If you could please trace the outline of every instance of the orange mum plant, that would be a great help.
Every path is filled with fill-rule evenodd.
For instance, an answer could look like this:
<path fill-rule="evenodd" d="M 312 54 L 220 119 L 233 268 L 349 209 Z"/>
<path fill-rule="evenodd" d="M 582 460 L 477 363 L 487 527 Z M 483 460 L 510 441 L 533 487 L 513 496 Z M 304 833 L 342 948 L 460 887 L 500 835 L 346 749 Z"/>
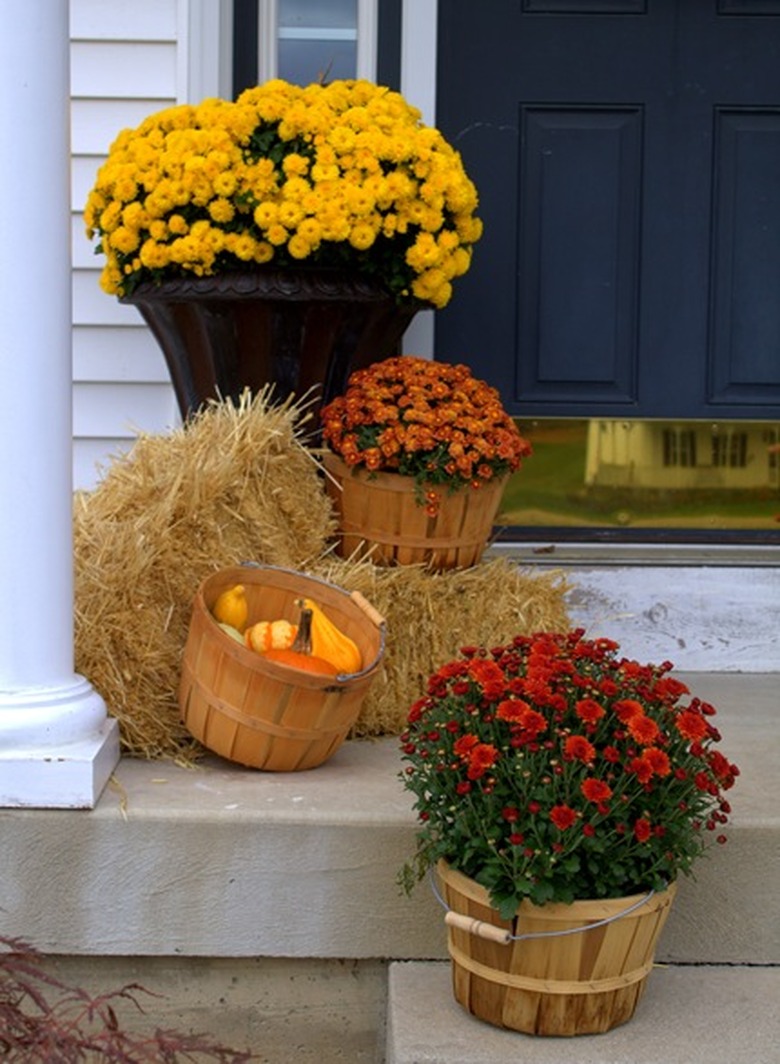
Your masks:
<path fill-rule="evenodd" d="M 492 649 L 464 647 L 460 658 L 442 666 L 429 680 L 426 693 L 412 707 L 401 739 L 405 785 L 415 796 L 419 822 L 416 855 L 401 875 L 407 888 L 440 858 L 485 887 L 502 916 L 509 920 L 525 897 L 536 904 L 631 895 L 640 891 L 665 889 L 680 874 L 687 874 L 710 840 L 727 841 L 722 831 L 731 809 L 723 793 L 733 786 L 739 769 L 715 748 L 721 737 L 713 722 L 715 708 L 690 694 L 686 685 L 669 674 L 672 664 L 644 665 L 620 656 L 618 644 L 606 639 L 589 640 L 579 631 L 516 637 L 510 644 Z"/>
<path fill-rule="evenodd" d="M 531 447 L 503 406 L 497 389 L 474 377 L 467 366 L 438 362 L 414 356 L 397 356 L 356 371 L 350 377 L 345 393 L 329 403 L 322 411 L 323 441 L 350 467 L 362 467 L 373 472 L 388 472 L 413 477 L 420 491 L 419 499 L 435 517 L 439 498 L 434 486 L 441 485 L 452 491 L 469 486 L 474 489 L 517 470 L 523 458 L 531 454 Z"/>

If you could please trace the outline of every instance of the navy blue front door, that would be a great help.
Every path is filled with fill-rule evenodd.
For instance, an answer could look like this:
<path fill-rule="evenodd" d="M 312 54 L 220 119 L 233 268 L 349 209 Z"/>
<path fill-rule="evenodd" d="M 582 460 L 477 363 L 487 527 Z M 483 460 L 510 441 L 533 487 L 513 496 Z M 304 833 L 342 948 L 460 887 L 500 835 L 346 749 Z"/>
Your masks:
<path fill-rule="evenodd" d="M 776 418 L 780 407 L 780 0 L 483 0 L 444 0 L 440 3 L 437 124 L 459 150 L 479 190 L 485 235 L 475 249 L 471 272 L 457 282 L 452 304 L 437 316 L 436 358 L 467 362 L 499 388 L 506 404 L 518 416 Z"/>

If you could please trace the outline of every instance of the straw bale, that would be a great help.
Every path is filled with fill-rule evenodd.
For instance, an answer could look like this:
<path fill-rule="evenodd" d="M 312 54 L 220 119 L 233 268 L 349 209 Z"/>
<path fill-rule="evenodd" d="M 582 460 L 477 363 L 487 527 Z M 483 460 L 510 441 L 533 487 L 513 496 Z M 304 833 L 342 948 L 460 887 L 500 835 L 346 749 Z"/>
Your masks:
<path fill-rule="evenodd" d="M 115 458 L 95 491 L 76 495 L 74 513 L 76 666 L 105 698 L 110 712 L 119 720 L 124 752 L 146 757 L 181 756 L 186 760 L 199 751 L 178 720 L 177 691 L 180 666 L 195 588 L 211 571 L 250 560 L 302 570 L 320 557 L 335 526 L 331 508 L 321 486 L 319 468 L 305 442 L 306 402 L 275 405 L 268 389 L 251 398 L 246 394 L 239 402 L 212 403 L 185 426 L 166 435 L 141 435 L 129 454 Z"/>
<path fill-rule="evenodd" d="M 387 645 L 382 667 L 369 693 L 354 730 L 355 738 L 399 733 L 410 704 L 422 693 L 427 677 L 466 644 L 497 645 L 519 632 L 568 628 L 562 580 L 558 574 L 524 572 L 506 559 L 486 560 L 468 570 L 432 574 L 419 566 L 380 568 L 365 560 L 338 560 L 330 550 L 335 521 L 314 450 L 306 442 L 307 403 L 274 404 L 269 390 L 251 398 L 213 403 L 182 428 L 162 436 L 141 435 L 130 453 L 114 459 L 97 489 L 76 496 L 74 510 L 76 667 L 104 697 L 110 713 L 118 719 L 124 752 L 130 756 L 173 759 L 189 765 L 205 752 L 179 722 L 178 697 L 181 662 L 195 589 L 210 572 L 247 561 L 278 565 L 320 576 L 345 589 L 361 591 L 387 621 Z"/>
<path fill-rule="evenodd" d="M 320 575 L 350 591 L 359 590 L 387 621 L 386 652 L 381 669 L 364 702 L 352 737 L 397 734 L 403 730 L 410 705 L 424 693 L 427 679 L 439 667 L 456 656 L 463 645 L 478 645 L 490 648 L 509 641 L 513 635 L 541 631 L 562 631 L 570 627 L 564 601 L 566 586 L 560 573 L 530 573 L 505 558 L 485 559 L 472 568 L 434 573 L 419 566 L 377 567 L 368 562 L 332 561 Z"/>

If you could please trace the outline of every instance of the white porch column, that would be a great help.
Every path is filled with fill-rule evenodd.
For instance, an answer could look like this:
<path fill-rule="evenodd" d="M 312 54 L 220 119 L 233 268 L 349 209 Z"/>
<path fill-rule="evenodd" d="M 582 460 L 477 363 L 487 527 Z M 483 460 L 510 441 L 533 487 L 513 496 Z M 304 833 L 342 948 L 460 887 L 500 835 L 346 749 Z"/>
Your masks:
<path fill-rule="evenodd" d="M 20 0 L 7 6 L 0 41 L 0 155 L 0 340 L 3 398 L 0 408 L 0 807 L 93 807 L 118 759 L 117 721 L 107 719 L 104 702 L 85 679 L 73 672 L 72 417 L 69 132 L 69 0 Z"/>

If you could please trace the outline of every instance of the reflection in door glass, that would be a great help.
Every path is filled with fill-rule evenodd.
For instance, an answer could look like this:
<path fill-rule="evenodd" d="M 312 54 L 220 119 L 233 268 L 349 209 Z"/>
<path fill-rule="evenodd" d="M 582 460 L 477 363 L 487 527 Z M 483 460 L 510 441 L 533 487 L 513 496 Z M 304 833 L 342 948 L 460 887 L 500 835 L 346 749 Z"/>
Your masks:
<path fill-rule="evenodd" d="M 355 77 L 357 56 L 357 0 L 329 0 L 328 4 L 314 0 L 278 0 L 278 75 L 293 83 L 303 85 L 313 82 Z"/>
<path fill-rule="evenodd" d="M 500 521 L 505 526 L 558 526 L 603 528 L 692 529 L 716 531 L 753 530 L 780 530 L 780 422 L 723 422 L 602 419 L 540 419 L 520 422 L 522 432 L 532 443 L 535 453 L 511 479 L 504 496 Z"/>

